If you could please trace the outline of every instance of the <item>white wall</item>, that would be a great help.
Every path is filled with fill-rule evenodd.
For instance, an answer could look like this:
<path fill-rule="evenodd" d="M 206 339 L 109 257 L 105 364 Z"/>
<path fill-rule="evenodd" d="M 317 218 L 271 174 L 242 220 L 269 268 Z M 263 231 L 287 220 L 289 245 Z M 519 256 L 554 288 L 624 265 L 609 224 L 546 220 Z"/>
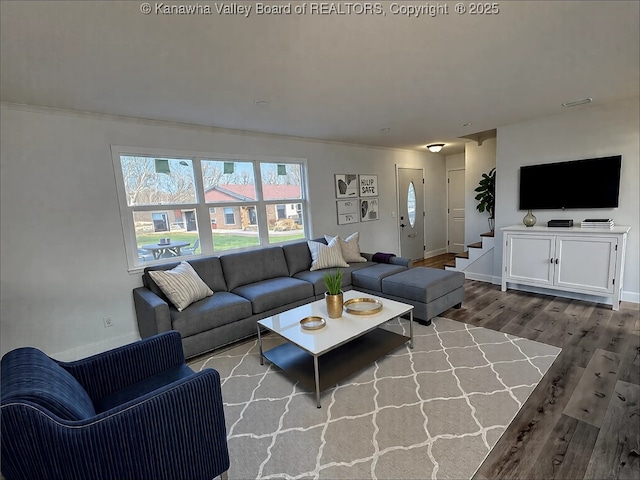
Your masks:
<path fill-rule="evenodd" d="M 436 255 L 446 253 L 447 232 L 446 195 L 446 157 L 434 154 L 428 154 L 429 158 L 426 163 L 427 167 L 425 173 L 425 228 L 426 232 L 425 239 L 426 245 L 425 254 L 425 258 Z"/>
<path fill-rule="evenodd" d="M 446 169 L 448 170 L 461 169 L 465 169 L 465 153 L 458 153 L 460 154 L 448 155 L 446 158 Z"/>
<path fill-rule="evenodd" d="M 488 222 L 489 214 L 486 212 L 478 212 L 476 208 L 478 201 L 474 200 L 477 193 L 473 191 L 479 184 L 483 173 L 488 173 L 492 168 L 496 166 L 496 138 L 484 140 L 480 146 L 475 142 L 467 142 L 465 145 L 465 182 L 466 186 L 465 209 L 465 244 L 474 243 L 480 241 L 480 235 L 490 231 L 490 227 Z M 503 173 L 496 169 L 496 170 L 496 178 Z"/>
<path fill-rule="evenodd" d="M 1 134 L 0 143 L 1 174 L 0 283 L 0 353 L 25 345 L 32 345 L 60 358 L 77 358 L 135 340 L 138 336 L 131 290 L 141 284 L 140 274 L 128 274 L 117 199 L 110 145 L 239 154 L 307 158 L 309 166 L 312 236 L 320 236 L 325 233 L 347 235 L 358 229 L 361 233 L 361 246 L 364 251 L 398 251 L 398 221 L 390 216 L 396 209 L 395 165 L 424 168 L 428 184 L 426 207 L 427 211 L 429 248 L 442 248 L 444 241 L 434 232 L 444 230 L 443 204 L 444 160 L 434 154 L 337 144 L 293 138 L 101 116 L 3 104 L 0 113 Z M 334 173 L 378 174 L 381 220 L 341 226 L 336 225 Z M 107 329 L 102 326 L 105 315 L 113 317 L 113 326 Z"/>
<path fill-rule="evenodd" d="M 543 225 L 550 219 L 573 219 L 575 224 L 589 217 L 609 217 L 614 219 L 617 225 L 629 225 L 631 229 L 628 239 L 623 289 L 623 300 L 639 302 L 640 230 L 639 163 L 640 149 L 639 98 L 602 105 L 595 104 L 568 110 L 563 114 L 519 123 L 498 128 L 497 137 L 496 236 L 500 238 L 496 245 L 494 264 L 494 278 L 497 283 L 501 277 L 502 243 L 499 228 L 520 223 L 526 212 L 518 210 L 518 182 L 520 166 L 622 154 L 622 166 L 619 205 L 616 209 L 575 210 L 548 210 L 534 211 L 538 224 Z"/>

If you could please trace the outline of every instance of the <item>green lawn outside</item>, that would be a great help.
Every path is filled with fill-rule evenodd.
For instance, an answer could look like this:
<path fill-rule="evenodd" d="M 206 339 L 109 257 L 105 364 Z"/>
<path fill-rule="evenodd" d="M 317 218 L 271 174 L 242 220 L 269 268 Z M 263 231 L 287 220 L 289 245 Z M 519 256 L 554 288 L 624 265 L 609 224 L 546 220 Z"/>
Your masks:
<path fill-rule="evenodd" d="M 259 237 L 250 235 L 241 235 L 229 233 L 213 232 L 214 248 L 216 252 L 235 249 L 245 248 L 259 245 Z M 157 244 L 160 238 L 170 238 L 172 242 L 188 242 L 192 245 L 198 237 L 197 233 L 185 232 L 166 232 L 162 234 L 143 234 L 137 236 L 138 245 L 151 244 Z M 302 231 L 285 235 L 271 235 L 270 240 L 277 240 L 278 243 L 301 239 L 305 239 Z M 200 253 L 199 249 L 196 253 Z"/>

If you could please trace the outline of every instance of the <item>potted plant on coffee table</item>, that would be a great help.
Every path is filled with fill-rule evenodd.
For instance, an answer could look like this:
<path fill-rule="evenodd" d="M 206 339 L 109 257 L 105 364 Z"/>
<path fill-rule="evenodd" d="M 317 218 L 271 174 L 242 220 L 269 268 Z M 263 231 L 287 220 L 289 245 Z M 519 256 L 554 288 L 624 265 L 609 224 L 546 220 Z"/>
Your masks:
<path fill-rule="evenodd" d="M 474 199 L 479 202 L 476 207 L 479 212 L 489 212 L 489 219 L 488 219 L 491 232 L 494 232 L 495 222 L 495 189 L 496 173 L 495 168 L 492 168 L 488 174 L 484 172 L 478 186 L 474 190 L 477 194 Z"/>
<path fill-rule="evenodd" d="M 338 267 L 337 269 L 324 275 L 325 285 L 327 289 L 325 296 L 328 314 L 330 318 L 338 318 L 342 316 L 343 304 L 343 293 L 341 289 L 342 283 L 342 272 Z"/>

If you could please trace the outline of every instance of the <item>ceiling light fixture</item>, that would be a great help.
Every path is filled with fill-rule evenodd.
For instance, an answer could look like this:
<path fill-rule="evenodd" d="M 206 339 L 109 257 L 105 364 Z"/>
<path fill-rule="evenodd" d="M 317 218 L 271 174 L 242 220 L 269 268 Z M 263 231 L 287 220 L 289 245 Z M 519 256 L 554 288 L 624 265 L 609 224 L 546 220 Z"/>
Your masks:
<path fill-rule="evenodd" d="M 382 132 L 389 132 L 391 130 L 390 127 L 384 127 L 379 130 Z"/>
<path fill-rule="evenodd" d="M 465 122 L 467 123 L 462 123 L 461 126 L 464 127 L 472 125 L 472 122 Z"/>
<path fill-rule="evenodd" d="M 437 153 L 440 152 L 445 145 L 446 144 L 440 143 L 436 144 L 431 144 L 426 147 L 429 151 L 433 153 Z"/>
<path fill-rule="evenodd" d="M 264 106 L 269 104 L 269 101 L 267 100 L 256 100 L 255 99 L 254 104 L 260 106 Z"/>
<path fill-rule="evenodd" d="M 572 107 L 584 104 L 591 103 L 593 99 L 591 98 L 584 98 L 586 99 L 581 99 L 579 100 L 562 103 L 563 108 L 564 107 Z"/>

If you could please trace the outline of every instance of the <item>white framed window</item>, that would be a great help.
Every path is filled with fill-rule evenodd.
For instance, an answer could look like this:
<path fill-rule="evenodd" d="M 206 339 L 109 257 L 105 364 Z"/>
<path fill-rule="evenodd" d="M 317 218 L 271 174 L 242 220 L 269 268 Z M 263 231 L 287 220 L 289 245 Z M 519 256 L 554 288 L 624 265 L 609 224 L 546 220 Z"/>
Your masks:
<path fill-rule="evenodd" d="M 300 159 L 209 154 L 112 146 L 112 154 L 129 270 L 136 270 L 147 265 L 190 256 L 213 254 L 231 250 L 249 249 L 269 244 L 283 243 L 308 238 L 307 164 L 305 159 Z"/>

